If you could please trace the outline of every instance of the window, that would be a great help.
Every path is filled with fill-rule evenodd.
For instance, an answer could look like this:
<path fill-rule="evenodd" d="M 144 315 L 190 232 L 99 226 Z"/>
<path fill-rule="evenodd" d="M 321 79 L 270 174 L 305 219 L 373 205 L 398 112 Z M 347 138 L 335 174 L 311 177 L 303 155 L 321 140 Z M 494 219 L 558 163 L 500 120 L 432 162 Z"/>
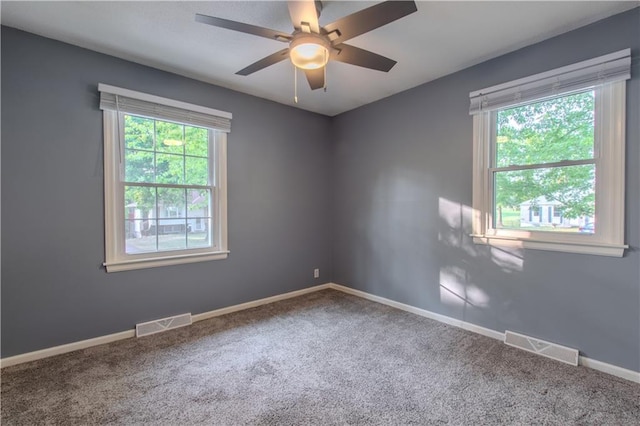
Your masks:
<path fill-rule="evenodd" d="M 226 135 L 230 128 L 231 114 L 203 107 L 100 84 L 101 99 L 99 103 L 104 115 L 105 167 L 105 214 L 106 270 L 110 272 L 227 258 L 226 199 Z"/>
<path fill-rule="evenodd" d="M 474 117 L 474 134 L 473 237 L 476 244 L 513 245 L 528 248 L 616 256 L 623 256 L 624 248 L 624 204 L 625 84 L 630 75 L 630 50 L 626 50 L 471 93 L 471 113 Z M 590 232 L 583 231 L 588 224 Z"/>

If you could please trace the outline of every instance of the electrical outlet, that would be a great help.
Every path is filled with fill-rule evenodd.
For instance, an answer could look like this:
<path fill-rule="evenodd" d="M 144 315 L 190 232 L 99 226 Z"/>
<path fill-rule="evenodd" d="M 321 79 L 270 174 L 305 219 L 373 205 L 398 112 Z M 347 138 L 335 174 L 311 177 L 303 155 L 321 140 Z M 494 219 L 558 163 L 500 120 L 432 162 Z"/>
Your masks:
<path fill-rule="evenodd" d="M 314 270 L 314 278 L 319 278 L 320 274 L 320 270 L 317 268 L 315 269 Z"/>

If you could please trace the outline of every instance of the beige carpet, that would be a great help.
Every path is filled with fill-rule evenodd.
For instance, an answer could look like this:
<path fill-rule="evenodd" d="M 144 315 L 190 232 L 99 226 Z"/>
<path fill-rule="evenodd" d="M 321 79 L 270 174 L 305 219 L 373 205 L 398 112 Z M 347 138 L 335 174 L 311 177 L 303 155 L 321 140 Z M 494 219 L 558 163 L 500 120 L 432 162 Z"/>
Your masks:
<path fill-rule="evenodd" d="M 71 424 L 235 425 L 242 424 L 293 425 L 322 424 L 434 424 L 477 425 L 485 424 L 640 425 L 640 385 L 581 367 L 572 367 L 512 348 L 500 342 L 369 301 L 328 290 L 193 324 L 193 326 L 139 339 L 131 339 L 4 369 L 2 373 L 2 425 Z"/>

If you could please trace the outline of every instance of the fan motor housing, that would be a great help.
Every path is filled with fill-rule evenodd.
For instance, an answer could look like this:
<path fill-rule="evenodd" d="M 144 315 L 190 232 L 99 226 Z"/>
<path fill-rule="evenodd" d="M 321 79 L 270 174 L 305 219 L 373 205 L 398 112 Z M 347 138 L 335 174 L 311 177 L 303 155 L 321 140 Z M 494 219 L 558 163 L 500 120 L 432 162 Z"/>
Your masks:
<path fill-rule="evenodd" d="M 294 37 L 289 46 L 289 52 L 292 63 L 297 67 L 303 69 L 318 69 L 324 67 L 328 62 L 331 45 L 330 41 L 325 37 L 321 35 L 313 33 L 297 33 Z"/>

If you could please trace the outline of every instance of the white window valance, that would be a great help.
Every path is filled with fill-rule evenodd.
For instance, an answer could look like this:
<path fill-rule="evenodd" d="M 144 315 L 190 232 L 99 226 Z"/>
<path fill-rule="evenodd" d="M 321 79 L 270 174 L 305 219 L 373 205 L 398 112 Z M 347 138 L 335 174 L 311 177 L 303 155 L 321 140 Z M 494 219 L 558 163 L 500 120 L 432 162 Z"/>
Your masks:
<path fill-rule="evenodd" d="M 228 133 L 230 132 L 232 114 L 210 108 L 178 101 L 144 93 L 99 83 L 98 88 L 100 95 L 100 110 L 110 110 L 137 115 L 209 128 Z"/>
<path fill-rule="evenodd" d="M 543 98 L 556 96 L 608 83 L 630 79 L 631 57 L 630 49 L 625 49 L 620 51 L 521 79 L 476 91 L 470 93 L 470 111 L 471 115 L 526 103 L 533 100 L 538 101 Z"/>

